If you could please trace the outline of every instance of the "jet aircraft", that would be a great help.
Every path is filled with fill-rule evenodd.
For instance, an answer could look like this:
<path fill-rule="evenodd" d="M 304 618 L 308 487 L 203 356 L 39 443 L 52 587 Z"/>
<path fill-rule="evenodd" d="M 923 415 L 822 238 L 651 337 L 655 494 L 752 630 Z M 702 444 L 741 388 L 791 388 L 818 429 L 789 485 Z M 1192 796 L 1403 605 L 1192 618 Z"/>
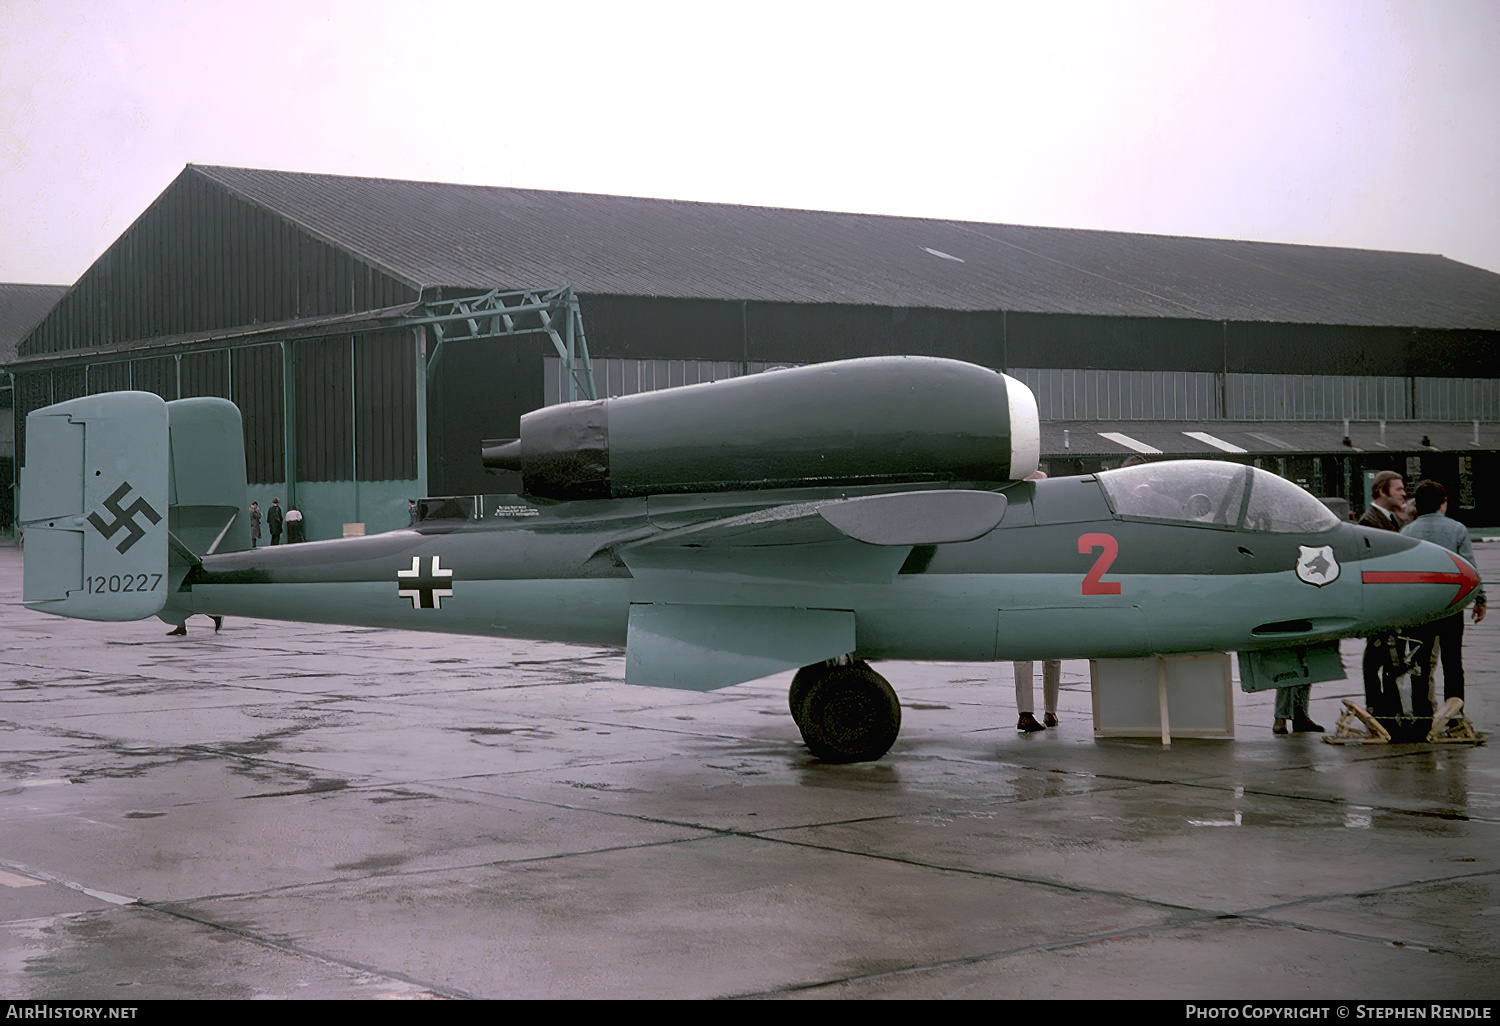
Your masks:
<path fill-rule="evenodd" d="M 794 668 L 790 711 L 812 753 L 829 762 L 879 759 L 896 739 L 901 719 L 896 693 L 869 662 L 890 659 L 979 661 L 1127 657 L 1205 651 L 1284 652 L 1416 624 L 1460 608 L 1479 582 L 1473 566 L 1432 544 L 1343 522 L 1299 486 L 1257 468 L 1217 461 L 1166 461 L 1083 476 L 1032 480 L 1040 450 L 1036 400 L 1020 382 L 985 368 L 940 358 L 892 357 L 843 361 L 535 411 L 522 418 L 520 438 L 484 445 L 487 466 L 521 471 L 525 495 L 458 497 L 412 527 L 367 537 L 250 548 L 241 420 L 232 403 L 206 397 L 169 402 L 144 391 L 95 394 L 31 413 L 21 507 L 26 544 L 24 604 L 39 611 L 98 620 L 162 619 L 175 624 L 196 613 L 527 638 L 625 647 L 628 683 L 707 691 Z"/>

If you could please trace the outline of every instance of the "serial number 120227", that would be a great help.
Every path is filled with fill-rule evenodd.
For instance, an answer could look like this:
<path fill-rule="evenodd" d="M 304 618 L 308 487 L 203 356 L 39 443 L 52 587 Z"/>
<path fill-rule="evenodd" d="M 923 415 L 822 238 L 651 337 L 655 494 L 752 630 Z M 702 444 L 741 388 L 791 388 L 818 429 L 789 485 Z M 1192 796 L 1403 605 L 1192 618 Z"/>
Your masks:
<path fill-rule="evenodd" d="M 113 593 L 153 591 L 157 589 L 164 575 L 158 573 L 152 574 L 136 574 L 112 575 L 107 577 L 102 575 L 86 577 L 87 593 Z"/>

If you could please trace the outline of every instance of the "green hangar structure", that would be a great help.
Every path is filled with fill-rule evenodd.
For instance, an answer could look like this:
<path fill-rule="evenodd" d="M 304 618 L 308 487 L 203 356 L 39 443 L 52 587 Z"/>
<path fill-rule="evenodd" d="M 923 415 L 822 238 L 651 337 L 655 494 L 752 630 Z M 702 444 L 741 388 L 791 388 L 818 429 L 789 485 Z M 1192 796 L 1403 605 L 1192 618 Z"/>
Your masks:
<path fill-rule="evenodd" d="M 1031 385 L 1040 403 L 1044 464 L 1052 474 L 1091 472 L 1131 455 L 1212 457 L 1257 463 L 1361 510 L 1371 475 L 1385 468 L 1446 483 L 1451 514 L 1475 527 L 1500 521 L 1500 275 L 1432 255 L 962 222 L 190 165 L 16 344 L 0 399 L 13 407 L 16 455 L 23 459 L 25 414 L 54 402 L 117 388 L 232 399 L 242 410 L 251 498 L 301 508 L 309 539 L 405 526 L 408 497 L 519 491 L 519 477 L 483 470 L 481 440 L 516 436 L 522 413 L 572 398 L 623 394 L 847 357 L 893 354 L 941 355 L 1003 370 Z"/>

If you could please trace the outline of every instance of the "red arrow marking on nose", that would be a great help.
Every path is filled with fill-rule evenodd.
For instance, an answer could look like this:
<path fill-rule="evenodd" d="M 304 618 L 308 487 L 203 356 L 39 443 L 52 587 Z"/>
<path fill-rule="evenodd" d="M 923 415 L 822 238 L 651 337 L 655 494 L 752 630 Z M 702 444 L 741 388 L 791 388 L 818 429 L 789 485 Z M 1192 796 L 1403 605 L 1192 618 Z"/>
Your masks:
<path fill-rule="evenodd" d="M 1458 570 L 1458 574 L 1433 571 L 1363 571 L 1362 582 L 1369 584 L 1397 583 L 1456 584 L 1459 589 L 1454 599 L 1449 603 L 1450 607 L 1459 603 L 1481 582 L 1475 570 L 1456 556 L 1449 554 Z"/>

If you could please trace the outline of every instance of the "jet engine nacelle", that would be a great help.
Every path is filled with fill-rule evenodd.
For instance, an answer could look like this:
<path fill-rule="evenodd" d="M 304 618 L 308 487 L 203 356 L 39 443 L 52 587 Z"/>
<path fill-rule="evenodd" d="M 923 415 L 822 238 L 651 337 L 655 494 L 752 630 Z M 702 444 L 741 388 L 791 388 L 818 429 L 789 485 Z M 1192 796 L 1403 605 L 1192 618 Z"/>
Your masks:
<path fill-rule="evenodd" d="M 603 400 L 570 403 L 537 410 L 522 417 L 520 439 L 485 443 L 482 456 L 487 469 L 520 471 L 527 494 L 565 500 L 780 487 L 953 481 L 994 482 L 1023 479 L 1037 471 L 1040 445 L 1037 405 L 1027 386 L 1003 374 L 959 361 L 924 357 L 882 357 L 815 365 Z"/>

